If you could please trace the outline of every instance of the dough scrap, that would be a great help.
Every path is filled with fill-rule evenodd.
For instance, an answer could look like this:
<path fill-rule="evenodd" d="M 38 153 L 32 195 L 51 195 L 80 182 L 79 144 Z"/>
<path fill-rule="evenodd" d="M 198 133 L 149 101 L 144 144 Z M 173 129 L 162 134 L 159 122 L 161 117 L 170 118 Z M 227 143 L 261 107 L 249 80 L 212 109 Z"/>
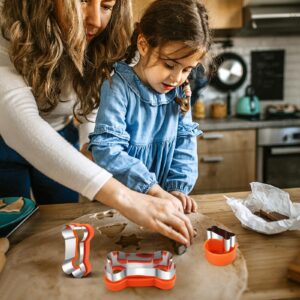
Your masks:
<path fill-rule="evenodd" d="M 23 197 L 20 197 L 18 200 L 12 203 L 7 205 L 4 207 L 0 209 L 0 212 L 20 212 L 20 211 L 22 208 L 24 204 L 24 200 Z"/>

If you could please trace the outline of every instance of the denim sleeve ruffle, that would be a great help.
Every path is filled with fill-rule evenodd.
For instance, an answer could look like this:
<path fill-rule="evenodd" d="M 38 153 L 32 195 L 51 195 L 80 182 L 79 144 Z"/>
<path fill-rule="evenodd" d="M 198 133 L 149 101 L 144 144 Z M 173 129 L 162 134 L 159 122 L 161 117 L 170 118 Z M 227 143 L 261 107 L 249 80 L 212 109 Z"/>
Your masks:
<path fill-rule="evenodd" d="M 178 127 L 176 145 L 170 170 L 166 181 L 164 185 L 164 189 L 168 191 L 178 191 L 186 194 L 190 193 L 197 179 L 198 175 L 198 167 L 197 146 L 197 142 L 196 137 L 202 134 L 202 131 L 198 129 L 198 124 L 193 122 L 192 123 L 191 115 L 190 111 L 186 116 L 180 118 Z"/>
<path fill-rule="evenodd" d="M 179 124 L 178 129 L 177 137 L 190 137 L 194 136 L 195 137 L 203 134 L 203 132 L 197 127 L 200 125 L 196 124 L 198 123 L 192 122 L 189 124 Z"/>
<path fill-rule="evenodd" d="M 90 142 L 89 149 L 92 151 L 93 157 L 97 164 L 104 168 L 108 171 L 113 174 L 114 177 L 128 187 L 138 192 L 147 193 L 152 186 L 157 183 L 156 177 L 154 173 L 149 172 L 145 165 L 138 159 L 128 155 L 126 150 L 128 147 L 128 133 L 113 131 L 113 128 L 109 128 L 108 126 L 102 126 L 100 130 L 90 135 Z"/>

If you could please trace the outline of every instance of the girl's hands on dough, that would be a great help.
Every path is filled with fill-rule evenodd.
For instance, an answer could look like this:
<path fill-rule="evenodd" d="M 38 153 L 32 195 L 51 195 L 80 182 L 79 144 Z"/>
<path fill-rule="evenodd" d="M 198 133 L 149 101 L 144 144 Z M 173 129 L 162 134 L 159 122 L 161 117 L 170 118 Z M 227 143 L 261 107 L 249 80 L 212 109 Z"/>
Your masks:
<path fill-rule="evenodd" d="M 129 189 L 115 179 L 111 178 L 99 191 L 96 195 L 95 199 L 105 204 L 118 210 L 119 212 L 130 220 L 139 225 L 154 231 L 158 232 L 167 237 L 187 246 L 188 246 L 192 243 L 193 235 L 193 228 L 189 218 L 174 205 L 173 201 L 169 199 L 163 199 L 139 193 Z"/>
<path fill-rule="evenodd" d="M 158 184 L 156 184 L 152 186 L 148 192 L 148 195 L 163 199 L 167 199 L 171 201 L 175 208 L 176 208 L 181 212 L 183 212 L 183 206 L 180 200 L 169 193 L 161 188 Z"/>
<path fill-rule="evenodd" d="M 170 195 L 171 194 L 181 201 L 185 213 L 197 212 L 198 208 L 198 206 L 194 199 L 183 193 L 178 191 L 170 191 Z"/>

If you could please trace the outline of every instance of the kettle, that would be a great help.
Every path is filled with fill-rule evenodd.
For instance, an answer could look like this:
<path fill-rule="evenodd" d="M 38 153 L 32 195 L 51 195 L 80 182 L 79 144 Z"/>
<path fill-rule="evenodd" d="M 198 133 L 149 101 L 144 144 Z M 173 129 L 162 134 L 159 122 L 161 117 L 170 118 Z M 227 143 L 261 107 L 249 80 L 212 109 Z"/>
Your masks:
<path fill-rule="evenodd" d="M 246 94 L 238 100 L 236 109 L 237 117 L 246 119 L 251 120 L 259 120 L 260 116 L 260 104 L 259 99 L 255 94 L 254 88 L 250 85 L 246 87 Z"/>

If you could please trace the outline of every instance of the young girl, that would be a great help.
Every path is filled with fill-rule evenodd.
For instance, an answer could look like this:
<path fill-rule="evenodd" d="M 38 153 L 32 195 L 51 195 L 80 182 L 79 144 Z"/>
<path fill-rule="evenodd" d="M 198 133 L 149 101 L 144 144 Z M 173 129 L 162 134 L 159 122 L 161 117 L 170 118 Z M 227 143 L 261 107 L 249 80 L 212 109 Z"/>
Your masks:
<path fill-rule="evenodd" d="M 90 149 L 96 162 L 110 172 L 119 180 L 134 190 L 163 198 L 180 200 L 185 212 L 195 212 L 197 208 L 195 201 L 188 196 L 198 176 L 197 166 L 196 136 L 202 133 L 197 128 L 197 124 L 192 122 L 190 109 L 182 86 L 186 81 L 191 71 L 202 63 L 210 47 L 210 37 L 207 12 L 199 0 L 156 0 L 146 10 L 139 24 L 137 24 L 131 40 L 131 45 L 128 50 L 124 61 L 119 62 L 114 65 L 114 74 L 111 81 L 105 81 L 101 89 L 100 106 L 96 121 L 94 133 L 90 135 Z M 131 65 L 136 58 L 136 52 L 138 52 L 138 62 L 132 67 Z"/>

